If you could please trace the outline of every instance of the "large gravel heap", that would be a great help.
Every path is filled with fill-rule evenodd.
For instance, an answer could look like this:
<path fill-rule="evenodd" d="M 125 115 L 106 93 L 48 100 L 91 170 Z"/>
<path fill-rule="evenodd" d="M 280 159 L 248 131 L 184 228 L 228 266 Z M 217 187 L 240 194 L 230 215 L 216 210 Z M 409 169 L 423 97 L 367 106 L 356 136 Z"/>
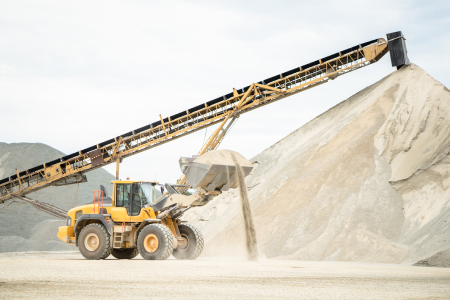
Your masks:
<path fill-rule="evenodd" d="M 59 226 L 65 225 L 65 221 L 59 219 L 37 209 L 30 205 L 15 201 L 8 206 L 4 204 L 0 204 L 0 252 L 66 250 L 77 250 L 74 246 L 65 244 L 56 237 Z M 76 185 L 57 187 L 50 187 L 34 193 L 28 194 L 27 197 L 48 203 L 60 208 L 67 210 L 78 205 L 93 201 L 93 191 L 99 189 L 101 183 L 111 192 L 111 186 L 110 181 L 115 179 L 112 175 L 103 169 L 98 169 L 87 174 L 88 182 Z M 38 143 L 18 143 L 12 144 L 0 143 L 0 179 L 15 174 L 14 169 L 24 170 L 49 161 L 65 156 L 65 154 L 47 145 Z"/>
<path fill-rule="evenodd" d="M 309 260 L 331 260 L 390 263 L 412 263 L 425 259 L 450 248 L 450 91 L 419 67 L 411 63 L 337 105 L 253 158 L 255 169 L 246 179 L 256 228 L 259 251 L 270 258 Z M 242 216 L 237 190 L 230 190 L 217 197 L 204 208 L 191 209 L 186 217 L 198 226 L 205 236 L 205 255 L 242 255 L 245 250 Z"/>

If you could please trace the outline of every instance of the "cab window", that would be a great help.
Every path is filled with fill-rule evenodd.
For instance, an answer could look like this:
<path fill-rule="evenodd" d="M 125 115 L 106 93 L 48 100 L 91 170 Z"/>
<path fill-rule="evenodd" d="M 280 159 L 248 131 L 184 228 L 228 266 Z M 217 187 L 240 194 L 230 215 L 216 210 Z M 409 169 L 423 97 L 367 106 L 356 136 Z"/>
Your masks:
<path fill-rule="evenodd" d="M 125 207 L 127 210 L 128 215 L 130 215 L 130 206 L 131 202 L 130 200 L 131 188 L 131 184 L 117 184 L 116 191 L 116 207 Z"/>
<path fill-rule="evenodd" d="M 141 209 L 142 205 L 142 200 L 145 199 L 145 195 L 144 195 L 140 186 L 142 184 L 138 183 L 134 183 L 133 185 L 132 204 L 132 213 L 131 215 L 135 216 L 140 214 Z"/>

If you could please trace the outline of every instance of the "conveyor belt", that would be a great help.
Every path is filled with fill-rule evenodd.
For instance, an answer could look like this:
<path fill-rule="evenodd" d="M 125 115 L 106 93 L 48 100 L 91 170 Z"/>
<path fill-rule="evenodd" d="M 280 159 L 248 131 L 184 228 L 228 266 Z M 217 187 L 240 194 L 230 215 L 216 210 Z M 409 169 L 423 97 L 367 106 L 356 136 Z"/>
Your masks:
<path fill-rule="evenodd" d="M 11 194 L 22 195 L 53 185 L 61 185 L 82 182 L 84 173 L 114 162 L 118 159 L 130 156 L 149 149 L 220 122 L 232 115 L 236 116 L 321 84 L 342 75 L 368 65 L 377 61 L 387 53 L 388 49 L 385 39 L 375 39 L 333 54 L 242 88 L 199 105 L 110 139 L 79 151 L 20 172 L 0 180 L 0 203 L 11 198 Z"/>

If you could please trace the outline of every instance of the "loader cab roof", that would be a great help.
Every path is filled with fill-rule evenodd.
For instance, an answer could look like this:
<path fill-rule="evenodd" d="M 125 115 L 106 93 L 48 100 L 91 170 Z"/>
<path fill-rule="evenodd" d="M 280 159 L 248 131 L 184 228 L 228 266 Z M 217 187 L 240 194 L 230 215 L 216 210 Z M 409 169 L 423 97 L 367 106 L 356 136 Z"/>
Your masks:
<path fill-rule="evenodd" d="M 154 185 L 156 185 L 160 183 L 155 181 L 150 181 L 134 180 L 115 180 L 111 181 L 112 185 L 114 183 L 118 184 L 116 183 L 150 183 Z"/>

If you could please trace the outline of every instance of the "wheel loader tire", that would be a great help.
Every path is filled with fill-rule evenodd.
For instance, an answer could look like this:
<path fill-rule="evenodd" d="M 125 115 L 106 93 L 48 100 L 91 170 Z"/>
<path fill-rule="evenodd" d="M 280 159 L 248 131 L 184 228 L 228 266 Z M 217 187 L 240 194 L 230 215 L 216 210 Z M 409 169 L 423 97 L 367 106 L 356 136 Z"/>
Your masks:
<path fill-rule="evenodd" d="M 119 249 L 111 249 L 111 255 L 116 258 L 119 259 L 132 259 L 136 257 L 139 253 L 137 247 L 133 248 Z"/>
<path fill-rule="evenodd" d="M 174 257 L 178 259 L 191 260 L 195 259 L 200 256 L 203 250 L 204 244 L 203 237 L 201 233 L 197 228 L 192 225 L 188 224 L 182 224 L 178 225 L 180 233 L 182 238 L 186 240 L 186 245 L 183 246 L 179 245 L 172 253 Z"/>
<path fill-rule="evenodd" d="M 100 224 L 94 223 L 95 224 L 90 224 L 84 227 L 81 231 L 78 238 L 78 244 L 80 252 L 86 259 L 92 260 L 96 260 L 103 259 L 109 256 L 111 252 L 110 243 L 110 236 L 104 226 Z"/>
<path fill-rule="evenodd" d="M 139 252 L 144 259 L 151 260 L 165 260 L 172 254 L 174 246 L 174 237 L 170 230 L 166 226 L 159 224 L 151 224 L 144 227 L 139 234 L 137 243 Z"/>

